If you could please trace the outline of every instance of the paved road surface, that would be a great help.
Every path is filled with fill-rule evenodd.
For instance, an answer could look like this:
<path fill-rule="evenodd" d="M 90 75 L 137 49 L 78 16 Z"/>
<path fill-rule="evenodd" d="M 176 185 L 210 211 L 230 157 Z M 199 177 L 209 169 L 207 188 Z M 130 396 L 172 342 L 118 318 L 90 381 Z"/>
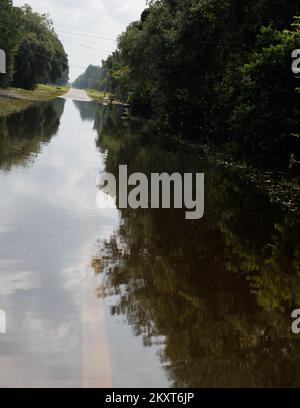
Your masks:
<path fill-rule="evenodd" d="M 92 101 L 92 97 L 91 99 L 84 90 L 82 90 L 71 88 L 67 93 L 62 96 L 62 98 L 67 99 L 69 99 L 79 101 L 88 101 L 88 102 Z"/>

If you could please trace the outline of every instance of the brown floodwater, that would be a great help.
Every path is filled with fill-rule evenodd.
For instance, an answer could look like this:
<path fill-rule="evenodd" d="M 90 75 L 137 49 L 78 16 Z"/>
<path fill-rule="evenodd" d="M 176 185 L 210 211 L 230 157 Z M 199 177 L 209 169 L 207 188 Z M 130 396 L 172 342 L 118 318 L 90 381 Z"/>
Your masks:
<path fill-rule="evenodd" d="M 300 385 L 300 336 L 292 333 L 291 311 L 300 307 L 300 260 L 299 215 L 272 204 L 267 196 L 244 179 L 241 169 L 218 166 L 212 158 L 205 158 L 187 150 L 176 152 L 168 143 L 149 136 L 148 125 L 121 119 L 121 108 L 98 105 L 91 102 L 58 99 L 51 102 L 38 105 L 0 121 L 0 309 L 6 314 L 5 334 L 3 328 L 3 312 L 0 316 L 0 386 L 51 387 L 240 387 L 283 386 L 296 387 Z M 97 203 L 97 176 L 105 171 L 117 175 L 120 164 L 127 164 L 130 172 L 196 172 L 205 173 L 205 215 L 200 221 L 186 221 L 183 210 L 166 210 L 100 209 Z"/>

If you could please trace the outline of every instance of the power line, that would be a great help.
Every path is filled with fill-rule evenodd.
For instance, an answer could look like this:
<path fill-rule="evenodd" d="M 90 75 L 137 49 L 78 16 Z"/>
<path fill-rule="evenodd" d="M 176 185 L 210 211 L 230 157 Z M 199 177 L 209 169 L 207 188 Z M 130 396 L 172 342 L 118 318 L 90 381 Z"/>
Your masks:
<path fill-rule="evenodd" d="M 77 32 L 73 32 L 62 30 L 57 29 L 54 31 L 58 32 L 72 35 L 85 37 L 90 38 L 100 39 L 102 40 L 113 41 L 115 42 L 116 40 L 112 38 L 97 36 L 90 35 L 83 33 Z"/>
<path fill-rule="evenodd" d="M 110 53 L 111 51 L 95 47 L 90 46 L 85 44 L 77 43 L 69 40 L 63 39 L 62 38 L 61 42 L 70 44 L 75 45 L 89 49 L 96 50 L 104 52 L 106 52 Z"/>

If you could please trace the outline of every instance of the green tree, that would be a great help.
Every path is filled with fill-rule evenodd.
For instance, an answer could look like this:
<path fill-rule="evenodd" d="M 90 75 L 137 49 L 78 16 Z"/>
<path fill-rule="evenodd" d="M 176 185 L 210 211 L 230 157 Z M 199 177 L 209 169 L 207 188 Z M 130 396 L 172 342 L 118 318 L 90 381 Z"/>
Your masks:
<path fill-rule="evenodd" d="M 0 49 L 4 50 L 6 54 L 6 74 L 0 74 L 0 87 L 4 87 L 9 85 L 12 79 L 14 70 L 14 59 L 17 49 L 18 44 L 20 39 L 20 10 L 14 6 L 11 0 L 0 0 Z"/>
<path fill-rule="evenodd" d="M 292 51 L 297 48 L 296 33 L 287 30 L 283 31 L 276 30 L 271 27 L 263 27 L 257 37 L 255 46 L 246 63 L 240 69 L 240 73 L 238 90 L 231 116 L 230 123 L 235 142 L 245 154 L 255 156 L 256 160 L 265 161 L 269 164 L 273 161 L 277 164 L 279 160 L 283 161 L 283 167 L 288 168 L 291 155 L 300 158 L 300 146 L 296 137 L 299 133 L 299 120 L 300 114 L 299 97 L 295 91 L 299 82 L 291 73 L 291 59 Z"/>
<path fill-rule="evenodd" d="M 297 83 L 291 72 L 291 50 L 297 47 L 296 38 L 298 34 L 292 23 L 299 10 L 298 1 L 270 0 L 154 0 L 149 3 L 140 20 L 129 25 L 126 31 L 119 37 L 117 49 L 103 64 L 106 69 L 105 81 L 110 91 L 130 102 L 132 113 L 152 117 L 162 135 L 179 135 L 197 143 L 232 144 L 240 155 L 264 159 L 271 157 L 274 165 L 280 164 L 288 170 L 290 159 L 299 155 L 299 140 L 291 136 L 299 133 L 298 95 L 295 91 Z"/>
<path fill-rule="evenodd" d="M 73 83 L 73 87 L 75 88 L 84 89 L 99 89 L 100 91 L 101 86 L 101 82 L 103 75 L 103 70 L 102 68 L 97 66 L 89 65 L 84 73 L 77 78 Z"/>
<path fill-rule="evenodd" d="M 47 15 L 34 12 L 30 6 L 26 5 L 21 8 L 22 14 L 21 24 L 22 32 L 22 40 L 19 46 L 15 61 L 15 66 L 14 85 L 26 89 L 34 89 L 38 83 L 59 83 L 63 77 L 65 81 L 68 74 L 68 59 L 63 47 L 54 30 L 51 21 Z"/>

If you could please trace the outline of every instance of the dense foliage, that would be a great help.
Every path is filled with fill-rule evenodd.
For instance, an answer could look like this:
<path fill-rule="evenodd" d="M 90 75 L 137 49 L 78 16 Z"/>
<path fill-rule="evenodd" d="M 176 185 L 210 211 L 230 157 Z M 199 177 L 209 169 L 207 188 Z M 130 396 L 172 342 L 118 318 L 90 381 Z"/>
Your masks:
<path fill-rule="evenodd" d="M 4 50 L 6 54 L 6 67 L 7 75 L 0 74 L 0 87 L 8 86 L 12 80 L 13 76 L 13 65 L 17 47 L 21 37 L 20 34 L 20 9 L 12 6 L 12 0 L 0 0 L 0 49 Z"/>
<path fill-rule="evenodd" d="M 0 86 L 5 86 L 12 85 L 27 89 L 33 89 L 39 83 L 46 83 L 63 84 L 67 82 L 69 70 L 68 63 L 68 58 L 62 45 L 55 32 L 51 21 L 47 15 L 34 12 L 30 6 L 26 5 L 21 8 L 13 7 L 11 0 L 0 0 L 0 48 L 6 52 L 7 60 L 7 75 L 1 75 Z"/>
<path fill-rule="evenodd" d="M 299 29 L 292 25 L 295 15 L 299 14 L 299 1 L 292 0 L 152 0 L 138 22 L 133 22 L 119 38 L 118 48 L 103 64 L 107 71 L 106 81 L 110 91 L 130 102 L 134 113 L 141 113 L 154 119 L 163 129 L 182 134 L 190 139 L 214 142 L 230 142 L 242 153 L 263 162 L 269 156 L 275 164 L 279 157 L 285 168 L 289 167 L 291 158 L 295 161 L 300 155 L 299 143 L 296 137 L 299 133 L 299 99 L 295 90 L 299 84 L 291 69 L 291 53 L 298 47 L 297 40 Z"/>

